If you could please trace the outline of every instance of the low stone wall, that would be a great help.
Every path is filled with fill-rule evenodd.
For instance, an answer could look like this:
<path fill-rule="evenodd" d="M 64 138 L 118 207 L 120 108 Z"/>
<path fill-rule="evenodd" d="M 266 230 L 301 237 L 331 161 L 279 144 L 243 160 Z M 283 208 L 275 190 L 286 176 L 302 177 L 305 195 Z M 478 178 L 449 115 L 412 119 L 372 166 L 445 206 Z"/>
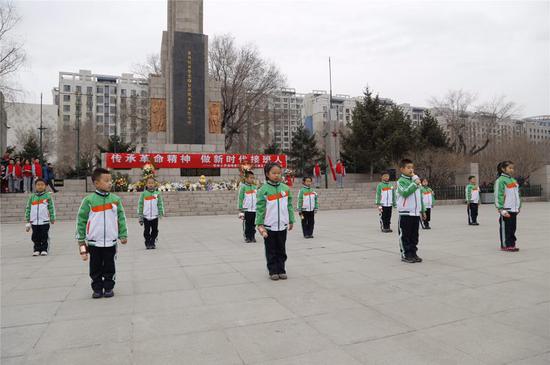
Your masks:
<path fill-rule="evenodd" d="M 166 216 L 214 215 L 237 214 L 237 196 L 235 191 L 213 191 L 211 192 L 164 192 Z M 318 189 L 320 209 L 325 210 L 359 209 L 374 208 L 374 191 L 372 187 L 357 189 Z M 0 223 L 24 222 L 24 214 L 27 198 L 27 194 L 1 194 L 0 199 Z M 54 199 L 58 220 L 71 220 L 75 218 L 81 202 L 86 193 L 67 192 L 54 194 Z M 116 193 L 122 198 L 127 217 L 132 218 L 137 217 L 137 206 L 139 193 Z M 463 204 L 463 200 L 439 200 L 437 205 Z M 299 189 L 293 189 L 294 205 L 296 205 L 296 197 Z M 524 201 L 540 201 L 542 198 L 524 198 Z"/>

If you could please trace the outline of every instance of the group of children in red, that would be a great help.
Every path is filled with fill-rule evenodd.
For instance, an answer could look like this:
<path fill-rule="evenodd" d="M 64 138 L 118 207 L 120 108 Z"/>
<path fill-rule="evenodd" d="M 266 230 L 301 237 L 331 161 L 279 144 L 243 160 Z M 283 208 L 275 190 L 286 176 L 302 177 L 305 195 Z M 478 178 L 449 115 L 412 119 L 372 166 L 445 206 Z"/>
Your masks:
<path fill-rule="evenodd" d="M 33 184 L 38 178 L 43 179 L 45 183 L 51 187 L 52 191 L 57 192 L 53 184 L 53 171 L 50 164 L 45 164 L 42 166 L 38 158 L 34 159 L 26 159 L 22 165 L 20 158 L 12 159 L 2 160 L 2 192 L 17 193 L 25 192 L 30 194 L 33 190 Z"/>
<path fill-rule="evenodd" d="M 125 213 L 120 198 L 111 192 L 112 180 L 110 171 L 98 167 L 91 175 L 96 191 L 83 199 L 77 215 L 76 231 L 81 258 L 85 261 L 89 259 L 92 294 L 93 298 L 112 297 L 115 283 L 115 257 L 118 243 L 126 244 L 128 236 Z M 246 170 L 238 198 L 239 217 L 243 220 L 245 242 L 255 242 L 256 230 L 263 237 L 268 273 L 271 280 L 287 280 L 286 266 L 286 246 L 287 232 L 292 230 L 295 220 L 291 190 L 282 181 L 282 167 L 277 163 L 268 163 L 264 168 L 265 182 L 258 190 L 254 184 L 254 173 Z M 380 212 L 380 223 L 382 232 L 390 232 L 392 208 L 397 208 L 399 240 L 402 262 L 415 263 L 423 261 L 417 254 L 419 228 L 430 229 L 429 216 L 435 199 L 426 179 L 420 179 L 414 172 L 413 161 L 405 159 L 400 162 L 400 175 L 396 189 L 389 181 L 389 173 L 382 174 L 382 181 L 377 187 L 376 202 Z M 504 161 L 497 166 L 499 176 L 495 184 L 495 204 L 499 215 L 501 250 L 517 252 L 515 232 L 517 215 L 521 207 L 518 185 L 513 177 L 514 167 L 512 161 Z M 51 194 L 46 192 L 46 185 L 43 179 L 36 179 L 34 193 L 30 195 L 26 209 L 27 232 L 32 229 L 32 240 L 34 244 L 33 256 L 47 256 L 49 239 L 48 232 L 51 224 L 55 223 L 55 209 Z M 145 191 L 140 194 L 138 206 L 139 223 L 143 225 L 146 249 L 155 249 L 158 235 L 158 221 L 164 214 L 163 200 L 154 178 L 147 178 Z M 312 177 L 304 177 L 296 208 L 300 216 L 304 238 L 309 239 L 313 238 L 315 215 L 319 208 L 318 195 L 312 188 Z M 477 207 L 479 203 L 479 189 L 472 175 L 466 190 L 466 197 L 469 225 L 477 225 Z"/>

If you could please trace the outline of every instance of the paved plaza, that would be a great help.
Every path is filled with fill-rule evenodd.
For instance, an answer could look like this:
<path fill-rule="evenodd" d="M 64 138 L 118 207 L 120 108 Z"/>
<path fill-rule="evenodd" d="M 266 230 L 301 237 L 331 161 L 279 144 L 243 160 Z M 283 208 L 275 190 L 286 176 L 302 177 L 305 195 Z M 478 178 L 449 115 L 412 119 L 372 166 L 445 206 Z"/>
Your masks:
<path fill-rule="evenodd" d="M 74 221 L 59 222 L 52 227 L 50 257 L 32 257 L 31 235 L 24 233 L 24 224 L 3 224 L 1 228 L 2 300 L 2 365 L 25 364 L 301 364 L 549 364 L 550 356 L 550 203 L 527 203 L 518 219 L 519 253 L 498 252 L 497 219 L 493 206 L 481 206 L 479 227 L 467 226 L 465 206 L 440 206 L 433 209 L 432 231 L 421 231 L 419 255 L 426 260 L 420 264 L 406 264 L 399 261 L 397 233 L 381 234 L 376 210 L 321 211 L 317 216 L 316 239 L 304 240 L 299 227 L 288 235 L 288 281 L 271 282 L 267 279 L 262 243 L 244 245 L 237 216 L 180 217 L 161 219 L 159 249 L 146 252 L 136 218 L 129 221 L 129 244 L 118 249 L 116 297 L 92 301 L 87 264 L 80 260 L 74 238 Z"/>

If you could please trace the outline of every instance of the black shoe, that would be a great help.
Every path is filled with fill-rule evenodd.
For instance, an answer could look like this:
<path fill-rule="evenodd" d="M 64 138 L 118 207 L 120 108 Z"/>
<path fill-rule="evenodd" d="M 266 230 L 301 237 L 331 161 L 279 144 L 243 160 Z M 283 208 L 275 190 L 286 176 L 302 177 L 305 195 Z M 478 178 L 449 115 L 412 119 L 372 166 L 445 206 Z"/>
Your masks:
<path fill-rule="evenodd" d="M 422 258 L 418 257 L 420 256 L 416 256 L 412 259 L 414 259 L 414 261 L 418 263 L 423 261 Z"/>
<path fill-rule="evenodd" d="M 103 293 L 102 291 L 94 291 L 92 295 L 92 298 L 95 299 L 102 298 L 104 294 Z"/>
<path fill-rule="evenodd" d="M 245 243 L 249 243 L 252 242 L 248 239 L 245 239 L 244 241 Z"/>
<path fill-rule="evenodd" d="M 402 257 L 401 260 L 402 262 L 411 263 L 416 263 L 417 261 L 413 258 Z"/>
<path fill-rule="evenodd" d="M 479 226 L 479 223 L 475 222 L 476 223 L 472 223 L 474 224 L 472 225 Z"/>
<path fill-rule="evenodd" d="M 392 233 L 394 231 L 391 229 L 387 229 L 387 231 L 388 233 Z"/>
<path fill-rule="evenodd" d="M 114 294 L 113 290 L 105 290 L 104 294 L 102 295 L 106 298 L 109 298 L 114 296 Z"/>
<path fill-rule="evenodd" d="M 156 245 L 152 245 L 151 247 L 150 245 L 150 249 L 156 249 Z"/>
<path fill-rule="evenodd" d="M 251 241 L 252 243 L 256 243 L 257 242 L 255 238 L 254 237 Z"/>
<path fill-rule="evenodd" d="M 151 249 L 151 246 L 147 245 L 146 248 L 147 250 Z"/>
<path fill-rule="evenodd" d="M 312 239 L 315 237 L 312 235 L 310 235 L 309 238 Z"/>

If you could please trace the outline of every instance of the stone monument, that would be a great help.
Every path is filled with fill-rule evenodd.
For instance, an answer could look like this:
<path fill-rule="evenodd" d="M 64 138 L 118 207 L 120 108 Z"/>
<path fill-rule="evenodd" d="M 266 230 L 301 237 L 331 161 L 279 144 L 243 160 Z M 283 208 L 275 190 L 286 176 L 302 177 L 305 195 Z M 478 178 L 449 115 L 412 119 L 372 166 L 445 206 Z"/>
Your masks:
<path fill-rule="evenodd" d="M 224 136 L 221 129 L 221 97 L 219 84 L 208 79 L 208 37 L 203 32 L 203 0 L 168 0 L 167 12 L 168 16 L 168 30 L 163 32 L 161 48 L 161 75 L 151 75 L 149 82 L 151 104 L 148 143 L 143 149 L 150 152 L 224 152 Z"/>

